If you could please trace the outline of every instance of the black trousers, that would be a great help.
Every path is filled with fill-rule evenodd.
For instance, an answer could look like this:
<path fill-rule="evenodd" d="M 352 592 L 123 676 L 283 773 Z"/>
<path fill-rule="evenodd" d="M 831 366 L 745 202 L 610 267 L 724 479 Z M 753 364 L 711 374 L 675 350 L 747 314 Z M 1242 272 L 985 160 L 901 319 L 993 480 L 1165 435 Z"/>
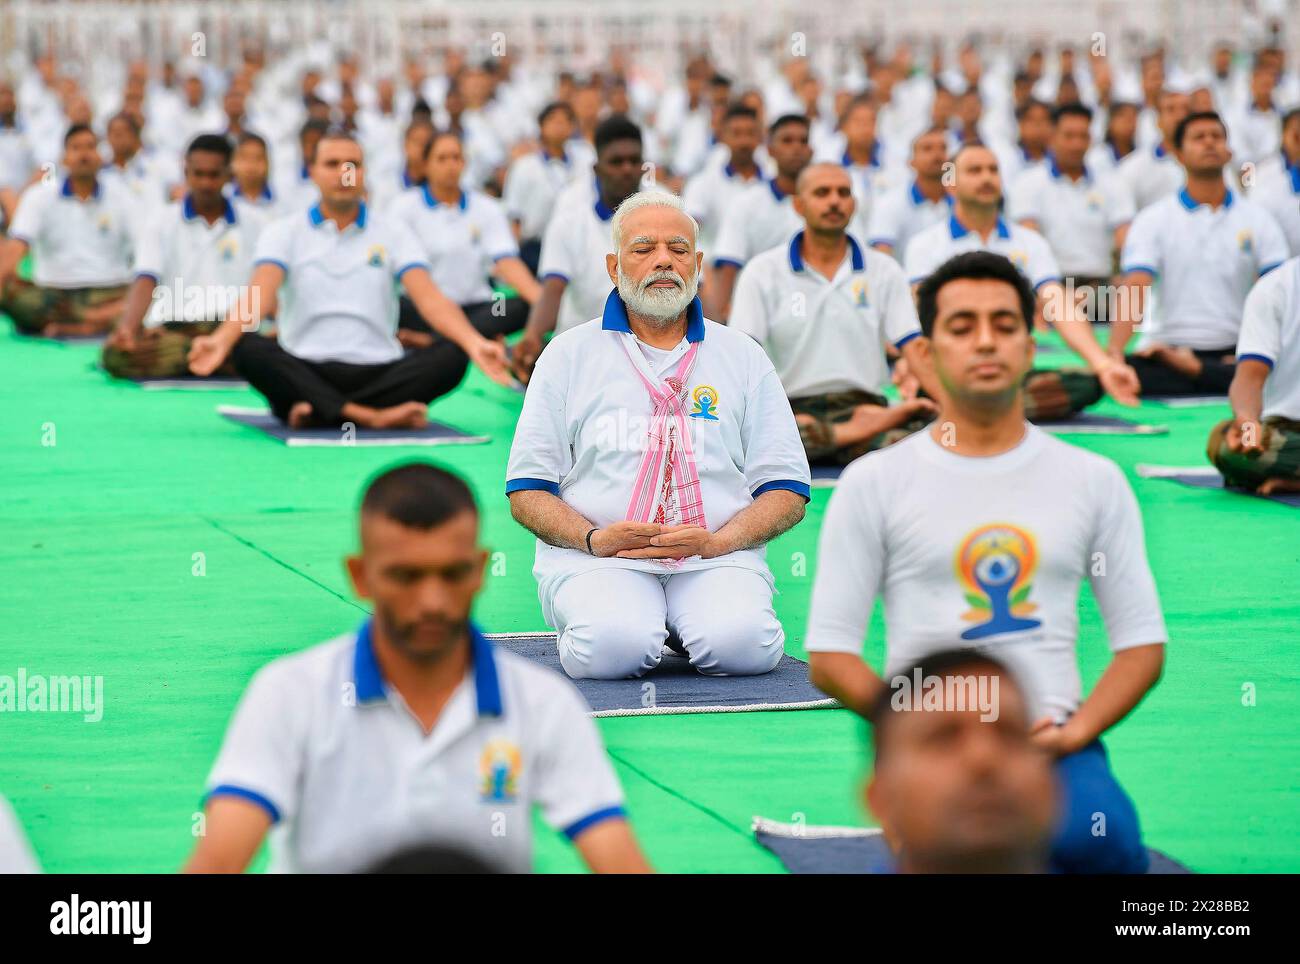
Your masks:
<path fill-rule="evenodd" d="M 1227 348 L 1215 350 L 1194 350 L 1194 354 L 1202 362 L 1202 371 L 1197 377 L 1191 378 L 1166 366 L 1157 360 L 1127 355 L 1126 360 L 1134 369 L 1138 376 L 1144 396 L 1213 395 L 1226 395 L 1235 373 L 1235 345 Z"/>
<path fill-rule="evenodd" d="M 462 381 L 469 361 L 461 348 L 443 339 L 429 347 L 408 352 L 403 358 L 388 363 L 368 364 L 305 361 L 284 350 L 276 340 L 252 333 L 243 335 L 231 353 L 236 371 L 267 399 L 275 416 L 285 422 L 292 407 L 303 400 L 312 406 L 314 424 L 337 425 L 343 423 L 342 408 L 347 402 L 382 409 L 410 401 L 428 402 L 451 391 Z"/>
<path fill-rule="evenodd" d="M 475 329 L 486 338 L 494 338 L 499 335 L 507 335 L 522 330 L 527 321 L 529 310 L 527 302 L 520 298 L 513 297 L 504 300 L 473 303 L 460 306 Z M 400 300 L 399 328 L 437 335 L 404 295 Z M 494 309 L 498 304 L 503 307 Z"/>

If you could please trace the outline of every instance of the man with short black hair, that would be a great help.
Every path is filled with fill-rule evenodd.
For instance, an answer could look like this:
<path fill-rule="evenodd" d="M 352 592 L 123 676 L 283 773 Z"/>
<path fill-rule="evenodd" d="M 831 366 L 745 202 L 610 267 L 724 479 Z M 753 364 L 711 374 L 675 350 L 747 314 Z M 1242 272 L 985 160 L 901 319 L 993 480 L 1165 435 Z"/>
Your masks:
<path fill-rule="evenodd" d="M 892 865 L 874 868 L 877 872 L 926 873 L 1046 873 L 1052 831 L 1059 821 L 1058 793 L 1049 755 L 1031 739 L 1028 701 L 1017 678 L 998 660 L 973 650 L 938 651 L 900 670 L 878 697 L 869 715 L 874 753 L 872 773 L 865 786 L 865 799 L 893 853 Z M 953 703 L 941 698 L 926 702 L 928 692 L 956 695 Z"/>
<path fill-rule="evenodd" d="M 533 305 L 522 338 L 515 344 L 512 359 L 516 376 L 527 382 L 547 336 L 564 332 L 601 314 L 610 287 L 604 259 L 609 249 L 610 222 L 622 201 L 637 191 L 643 176 L 642 130 L 624 115 L 613 115 L 600 122 L 595 131 L 596 158 L 593 167 L 596 183 L 594 202 L 588 195 L 556 210 L 546 230 L 539 261 L 538 278 L 542 286 L 541 295 Z"/>
<path fill-rule="evenodd" d="M 1125 277 L 1107 349 L 1113 359 L 1126 362 L 1136 371 L 1144 395 L 1219 395 L 1227 393 L 1234 374 L 1235 356 L 1245 299 L 1257 280 L 1290 257 L 1283 231 L 1267 211 L 1226 186 L 1223 171 L 1231 159 L 1226 126 L 1217 113 L 1204 112 L 1186 115 L 1174 132 L 1174 151 L 1185 173 L 1186 187 L 1140 211 L 1129 230 L 1121 260 Z M 1126 355 L 1125 350 L 1139 319 L 1142 333 L 1136 351 Z"/>
<path fill-rule="evenodd" d="M 360 507 L 359 552 L 345 561 L 355 595 L 373 602 L 374 612 L 355 632 L 273 661 L 257 672 L 237 707 L 208 780 L 205 807 L 206 829 L 185 866 L 187 872 L 242 872 L 270 832 L 272 870 L 300 872 L 357 872 L 406 847 L 452 842 L 477 859 L 510 872 L 528 872 L 532 865 L 532 808 L 539 805 L 547 821 L 568 836 L 589 868 L 598 872 L 643 872 L 649 869 L 626 820 L 621 790 L 582 697 L 561 677 L 522 657 L 496 648 L 471 620 L 471 610 L 482 585 L 488 553 L 479 543 L 479 513 L 472 494 L 461 478 L 430 464 L 414 461 L 387 470 L 369 482 Z"/>
<path fill-rule="evenodd" d="M 738 103 L 728 107 L 721 122 L 719 142 L 725 147 L 727 154 L 726 163 L 707 164 L 686 182 L 682 195 L 686 210 L 700 225 L 702 249 L 708 251 L 712 249 L 726 215 L 748 188 L 763 181 L 763 175 L 754 155 L 761 143 L 762 132 L 757 112 Z"/>
<path fill-rule="evenodd" d="M 187 195 L 161 212 L 139 234 L 134 267 L 136 274 L 119 321 L 103 349 L 102 365 L 109 374 L 128 379 L 181 377 L 188 374 L 188 353 L 195 337 L 212 332 L 244 296 L 252 267 L 253 251 L 265 219 L 250 207 L 239 211 L 222 192 L 230 177 L 231 143 L 221 134 L 207 134 L 196 137 L 187 148 L 184 167 Z M 226 365 L 224 374 L 233 374 L 233 366 Z"/>
<path fill-rule="evenodd" d="M 538 115 L 539 147 L 514 159 L 509 167 L 503 189 L 502 201 L 516 234 L 522 259 L 532 273 L 538 272 L 542 240 L 561 192 L 577 177 L 586 177 L 591 162 L 590 149 L 585 141 L 573 141 L 575 119 L 572 107 L 561 100 L 546 104 Z"/>
<path fill-rule="evenodd" d="M 317 144 L 311 171 L 322 200 L 308 210 L 287 214 L 267 227 L 259 238 L 249 293 L 213 333 L 193 339 L 188 366 L 195 375 L 212 375 L 232 353 L 236 370 L 268 399 L 273 415 L 293 427 L 353 425 L 376 429 L 421 428 L 428 423 L 428 403 L 456 387 L 465 374 L 467 357 L 498 382 L 508 383 L 503 346 L 478 334 L 457 306 L 434 286 L 420 242 L 397 220 L 369 210 L 365 202 L 365 169 L 361 147 L 351 135 L 333 130 Z M 399 283 L 421 315 L 443 338 L 405 354 L 397 336 Z M 276 338 L 263 337 L 255 331 L 272 305 L 276 306 Z"/>
<path fill-rule="evenodd" d="M 940 413 L 930 428 L 850 464 L 838 482 L 823 523 L 806 644 L 813 683 L 864 715 L 887 685 L 862 659 L 863 640 L 878 595 L 886 611 L 885 680 L 912 662 L 954 645 L 993 649 L 1024 682 L 1035 741 L 1058 758 L 1067 815 L 1053 845 L 1053 866 L 1075 872 L 1144 872 L 1147 860 L 1134 807 L 1110 771 L 1100 736 L 1131 712 L 1161 676 L 1167 634 L 1144 546 L 1140 509 L 1122 472 L 1113 462 L 1050 436 L 1024 419 L 1023 381 L 1032 363 L 1034 293 L 1027 280 L 1006 257 L 981 250 L 956 256 L 934 270 L 917 292 L 924 353 L 939 385 Z M 1088 579 L 1115 655 L 1085 700 L 1077 660 L 1079 587 Z M 1094 837 L 1091 813 L 1107 816 L 1107 835 Z"/>
<path fill-rule="evenodd" d="M 767 147 L 769 156 L 777 169 L 772 180 L 751 185 L 724 214 L 712 252 L 705 252 L 712 258 L 713 270 L 705 296 L 709 301 L 711 317 L 725 323 L 729 316 L 732 293 L 739 272 L 752 257 L 782 243 L 800 227 L 801 220 L 794 210 L 792 200 L 799 174 L 811 161 L 810 124 L 804 115 L 788 114 L 777 118 L 769 128 Z"/>
<path fill-rule="evenodd" d="M 88 125 L 72 125 L 64 137 L 65 178 L 32 185 L 23 193 L 0 255 L 0 310 L 9 314 L 20 332 L 51 337 L 96 335 L 108 331 L 122 311 L 134 254 L 137 226 L 134 197 L 119 184 L 99 177 L 101 165 L 97 136 Z M 30 282 L 16 278 L 17 267 L 30 250 L 33 255 L 33 278 Z"/>

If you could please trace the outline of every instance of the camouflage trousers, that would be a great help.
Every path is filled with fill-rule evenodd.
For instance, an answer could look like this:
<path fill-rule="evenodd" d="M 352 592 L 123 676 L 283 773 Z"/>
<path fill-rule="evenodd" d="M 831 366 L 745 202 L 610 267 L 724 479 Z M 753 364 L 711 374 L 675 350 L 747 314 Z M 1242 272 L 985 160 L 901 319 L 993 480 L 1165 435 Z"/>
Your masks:
<path fill-rule="evenodd" d="M 21 279 L 14 279 L 10 284 L 8 294 L 0 305 L 0 310 L 10 315 L 19 331 L 28 334 L 40 334 L 47 324 L 52 322 L 67 323 L 79 323 L 85 320 L 86 311 L 126 297 L 127 286 L 67 289 L 42 287 Z M 114 325 L 114 318 L 102 322 L 102 330 L 106 332 Z"/>
<path fill-rule="evenodd" d="M 932 420 L 928 417 L 913 418 L 902 426 L 876 435 L 866 441 L 839 448 L 834 443 L 834 425 L 849 420 L 858 406 L 865 405 L 889 406 L 889 401 L 880 395 L 854 390 L 791 399 L 791 407 L 796 415 L 810 415 L 817 421 L 799 425 L 800 434 L 809 462 L 846 465 L 862 455 L 893 443 L 923 428 Z"/>
<path fill-rule="evenodd" d="M 197 335 L 209 334 L 218 327 L 219 322 L 169 322 L 160 327 L 145 329 L 137 335 L 134 348 L 125 350 L 110 343 L 104 346 L 101 357 L 101 365 L 111 376 L 127 379 L 189 377 L 188 354 L 193 340 Z M 232 362 L 228 359 L 215 375 L 235 375 Z"/>
<path fill-rule="evenodd" d="M 1300 422 L 1275 416 L 1261 420 L 1262 451 L 1244 453 L 1233 451 L 1227 444 L 1225 436 L 1233 420 L 1225 420 L 1212 428 L 1207 445 L 1207 455 L 1211 463 L 1221 472 L 1227 486 L 1253 490 L 1270 478 L 1300 480 Z"/>
<path fill-rule="evenodd" d="M 1033 369 L 1027 375 L 1023 383 L 1025 416 L 1030 422 L 1048 422 L 1068 418 L 1100 400 L 1104 393 L 1096 376 L 1083 369 Z"/>

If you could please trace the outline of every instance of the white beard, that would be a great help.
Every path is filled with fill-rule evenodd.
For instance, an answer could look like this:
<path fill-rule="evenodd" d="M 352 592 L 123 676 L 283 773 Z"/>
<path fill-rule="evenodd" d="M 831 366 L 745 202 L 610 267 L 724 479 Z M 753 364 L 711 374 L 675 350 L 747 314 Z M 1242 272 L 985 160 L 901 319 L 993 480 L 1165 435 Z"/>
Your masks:
<path fill-rule="evenodd" d="M 653 272 L 638 284 L 624 273 L 620 264 L 617 269 L 617 286 L 619 294 L 628 310 L 653 324 L 664 327 L 676 321 L 696 297 L 699 280 L 698 272 L 693 272 L 690 278 L 685 280 L 683 287 L 671 289 L 649 288 L 650 284 L 662 280 L 674 280 L 680 283 L 684 280 L 674 272 L 666 271 Z"/>

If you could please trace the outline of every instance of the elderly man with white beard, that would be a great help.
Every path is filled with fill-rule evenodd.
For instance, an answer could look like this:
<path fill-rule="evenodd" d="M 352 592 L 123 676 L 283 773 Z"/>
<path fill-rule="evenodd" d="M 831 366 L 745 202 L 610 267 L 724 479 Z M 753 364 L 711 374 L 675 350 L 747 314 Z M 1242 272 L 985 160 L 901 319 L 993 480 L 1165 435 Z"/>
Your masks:
<path fill-rule="evenodd" d="M 612 219 L 612 252 L 606 261 L 614 287 L 601 316 L 556 336 L 538 362 L 514 437 L 505 486 L 514 518 L 538 537 L 534 571 L 545 620 L 557 631 L 560 661 L 571 678 L 638 678 L 658 665 L 667 646 L 704 675 L 753 675 L 773 670 L 783 653 L 784 633 L 772 607 L 773 579 L 765 560 L 765 544 L 801 521 L 810 490 L 809 469 L 791 408 L 772 364 L 760 346 L 745 334 L 705 319 L 697 295 L 702 255 L 697 249 L 697 226 L 677 197 L 661 191 L 645 191 L 625 199 Z"/>

